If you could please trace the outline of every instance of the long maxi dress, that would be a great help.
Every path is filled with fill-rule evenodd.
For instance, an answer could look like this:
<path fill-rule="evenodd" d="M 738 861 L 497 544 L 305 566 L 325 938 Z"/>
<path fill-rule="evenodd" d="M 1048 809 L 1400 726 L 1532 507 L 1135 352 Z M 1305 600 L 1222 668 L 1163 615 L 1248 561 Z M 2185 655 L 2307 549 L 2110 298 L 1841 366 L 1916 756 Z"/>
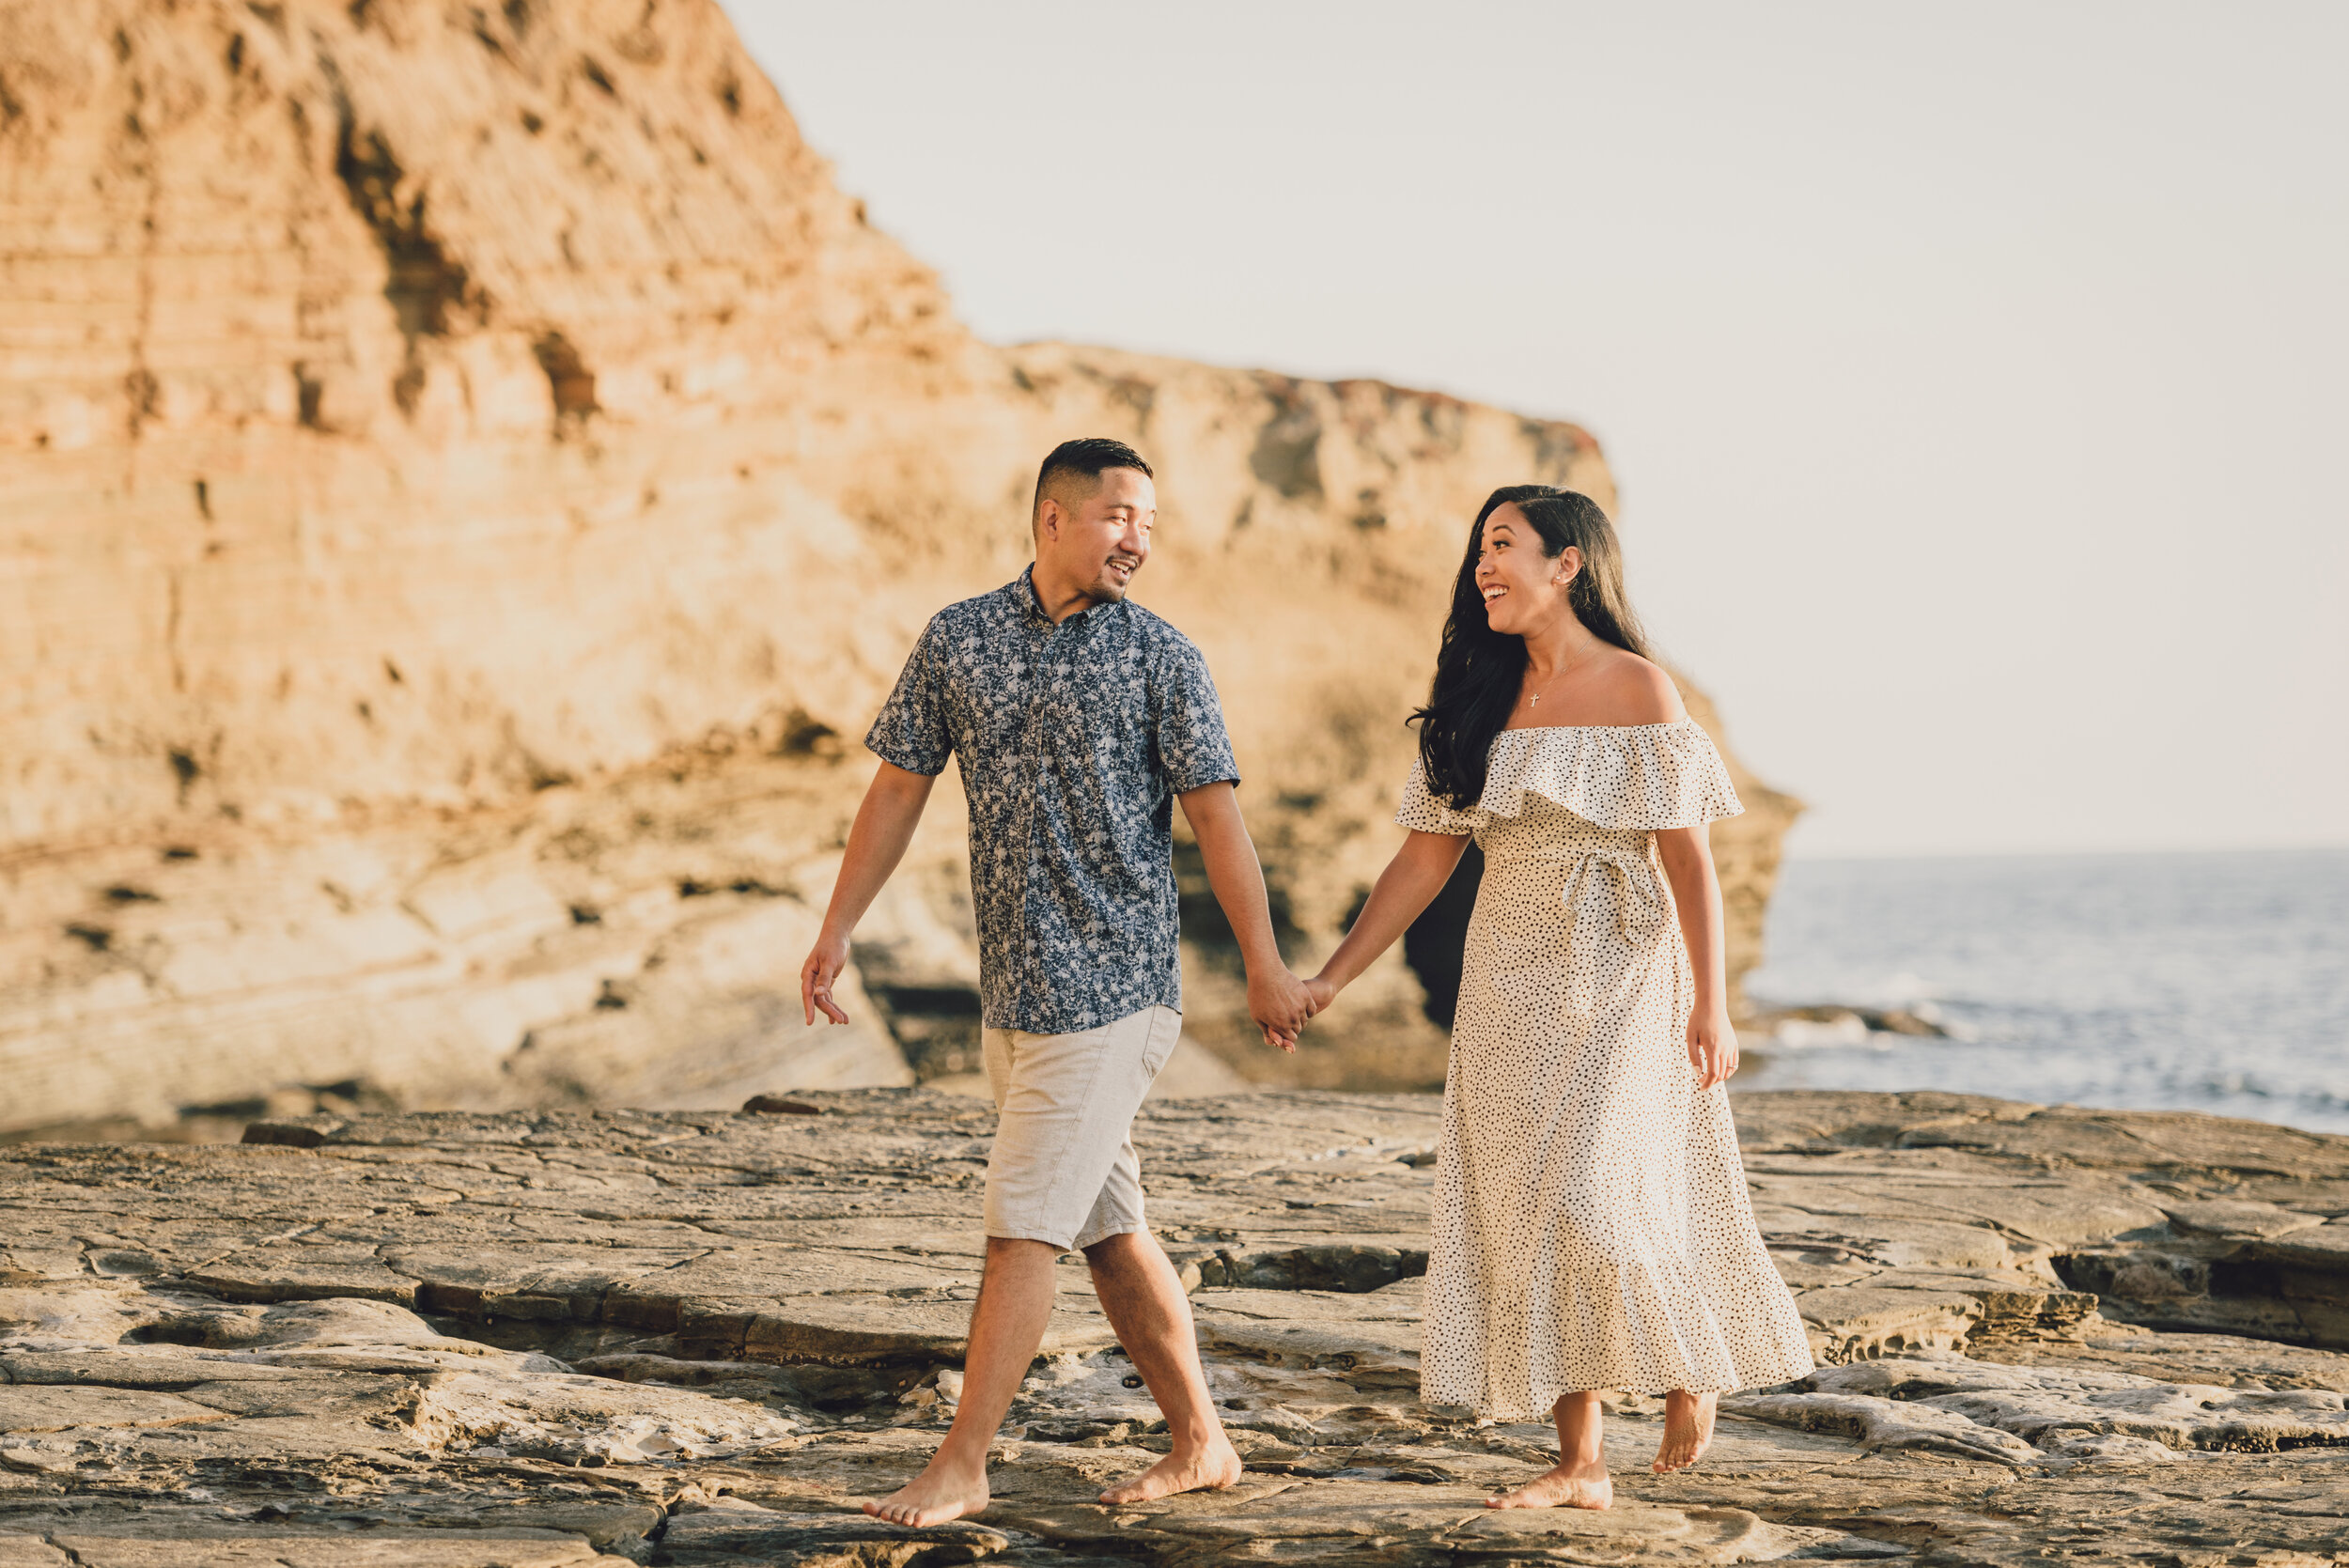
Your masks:
<path fill-rule="evenodd" d="M 1486 862 L 1469 928 L 1447 1077 L 1425 1302 L 1421 1397 L 1505 1421 L 1545 1415 L 1563 1392 L 1596 1389 L 1721 1391 L 1794 1380 L 1813 1368 L 1802 1324 L 1753 1221 L 1724 1086 L 1701 1091 L 1684 1044 L 1694 977 L 1653 837 L 1657 829 L 1701 826 L 1743 811 L 1717 750 L 1698 723 L 1688 720 L 1650 726 L 1504 729 L 1492 747 L 1488 781 L 1475 806 L 1458 811 L 1433 797 L 1415 768 L 1395 820 L 1407 829 L 1475 836 Z"/>

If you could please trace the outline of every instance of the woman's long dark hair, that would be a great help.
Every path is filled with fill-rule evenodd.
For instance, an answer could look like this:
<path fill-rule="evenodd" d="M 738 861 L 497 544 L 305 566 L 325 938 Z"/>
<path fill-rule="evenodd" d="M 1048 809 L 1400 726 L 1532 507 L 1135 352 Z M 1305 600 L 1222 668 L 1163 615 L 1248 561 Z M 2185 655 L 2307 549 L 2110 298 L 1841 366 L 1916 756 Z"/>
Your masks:
<path fill-rule="evenodd" d="M 1582 626 L 1599 639 L 1644 658 L 1651 657 L 1645 636 L 1624 589 L 1621 549 L 1614 529 L 1600 506 L 1584 494 L 1547 486 L 1522 485 L 1497 489 L 1485 503 L 1471 529 L 1444 629 L 1429 702 L 1411 715 L 1420 727 L 1420 752 L 1428 790 L 1458 810 L 1470 808 L 1481 799 L 1486 780 L 1490 747 L 1517 702 L 1528 659 L 1523 638 L 1491 630 L 1476 579 L 1484 525 L 1495 509 L 1513 503 L 1540 537 L 1545 555 L 1555 559 L 1569 545 L 1579 548 L 1582 564 L 1568 587 L 1568 605 Z"/>

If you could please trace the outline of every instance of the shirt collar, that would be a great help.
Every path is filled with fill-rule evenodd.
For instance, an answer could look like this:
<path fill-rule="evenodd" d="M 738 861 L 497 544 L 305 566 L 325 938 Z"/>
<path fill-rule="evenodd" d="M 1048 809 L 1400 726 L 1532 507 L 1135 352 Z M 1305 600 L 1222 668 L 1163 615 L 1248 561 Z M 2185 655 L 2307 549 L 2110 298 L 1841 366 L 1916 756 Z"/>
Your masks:
<path fill-rule="evenodd" d="M 1034 566 L 1025 567 L 1016 582 L 1006 585 L 1002 591 L 1013 600 L 1017 613 L 1022 614 L 1033 628 L 1047 633 L 1054 631 L 1056 625 L 1043 608 L 1033 583 Z M 1100 604 L 1092 604 L 1072 613 L 1062 625 L 1071 625 L 1112 606 Z"/>
<path fill-rule="evenodd" d="M 1016 610 L 1034 629 L 1048 632 L 1053 629 L 1053 623 L 1044 610 L 1033 582 L 1033 564 L 1023 568 L 1018 579 L 1004 588 L 1003 593 L 1012 600 Z"/>

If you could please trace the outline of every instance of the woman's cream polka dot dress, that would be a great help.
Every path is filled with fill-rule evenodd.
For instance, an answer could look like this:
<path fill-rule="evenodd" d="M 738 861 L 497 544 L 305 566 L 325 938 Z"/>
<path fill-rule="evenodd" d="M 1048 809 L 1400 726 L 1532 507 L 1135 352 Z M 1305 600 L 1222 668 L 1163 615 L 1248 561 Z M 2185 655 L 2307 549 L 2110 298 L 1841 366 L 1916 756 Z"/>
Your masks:
<path fill-rule="evenodd" d="M 1725 1090 L 1700 1091 L 1684 1043 L 1694 982 L 1671 893 L 1654 851 L 1653 830 L 1702 825 L 1742 810 L 1718 753 L 1700 725 L 1688 720 L 1654 726 L 1506 729 L 1495 738 L 1487 784 L 1475 808 L 1456 812 L 1432 797 L 1415 768 L 1396 820 L 1408 829 L 1475 836 L 1486 863 L 1470 925 L 1446 1088 L 1425 1310 L 1422 1397 L 1505 1420 L 1539 1417 L 1569 1390 L 1725 1390 L 1793 1380 L 1812 1369 L 1801 1321 L 1765 1250 L 1750 1211 Z"/>

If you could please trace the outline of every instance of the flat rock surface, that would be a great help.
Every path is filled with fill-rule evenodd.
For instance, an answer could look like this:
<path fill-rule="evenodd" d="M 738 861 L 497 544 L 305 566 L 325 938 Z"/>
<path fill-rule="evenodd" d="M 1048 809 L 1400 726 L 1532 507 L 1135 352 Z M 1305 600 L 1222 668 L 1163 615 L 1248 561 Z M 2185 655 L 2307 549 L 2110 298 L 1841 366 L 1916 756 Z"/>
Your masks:
<path fill-rule="evenodd" d="M 772 1112 L 425 1114 L 256 1123 L 242 1146 L 64 1145 L 0 1150 L 0 1563 L 474 1568 L 607 1561 L 871 1565 L 1498 1561 L 1721 1563 L 1793 1559 L 2279 1564 L 2349 1561 L 2349 1357 L 2340 1351 L 2349 1141 L 2213 1118 L 2078 1110 L 1938 1094 L 1777 1094 L 1738 1098 L 1756 1210 L 1823 1363 L 1809 1379 L 1726 1398 L 1716 1445 L 1693 1471 L 1650 1477 L 1661 1402 L 1614 1397 L 1607 1429 L 1619 1501 L 1607 1513 L 1492 1513 L 1482 1499 L 1547 1465 L 1551 1435 L 1417 1402 L 1419 1316 L 1439 1104 L 1432 1097 L 1284 1092 L 1151 1104 L 1138 1126 L 1155 1226 L 1191 1290 L 1210 1385 L 1249 1470 L 1230 1491 L 1112 1510 L 1097 1495 L 1165 1452 L 1163 1427 L 1074 1261 L 1063 1266 L 1060 1311 L 999 1444 L 995 1502 L 977 1521 L 897 1532 L 855 1511 L 918 1471 L 951 1418 L 979 1261 L 978 1205 L 993 1115 L 985 1103 L 917 1089 L 800 1094 Z"/>

